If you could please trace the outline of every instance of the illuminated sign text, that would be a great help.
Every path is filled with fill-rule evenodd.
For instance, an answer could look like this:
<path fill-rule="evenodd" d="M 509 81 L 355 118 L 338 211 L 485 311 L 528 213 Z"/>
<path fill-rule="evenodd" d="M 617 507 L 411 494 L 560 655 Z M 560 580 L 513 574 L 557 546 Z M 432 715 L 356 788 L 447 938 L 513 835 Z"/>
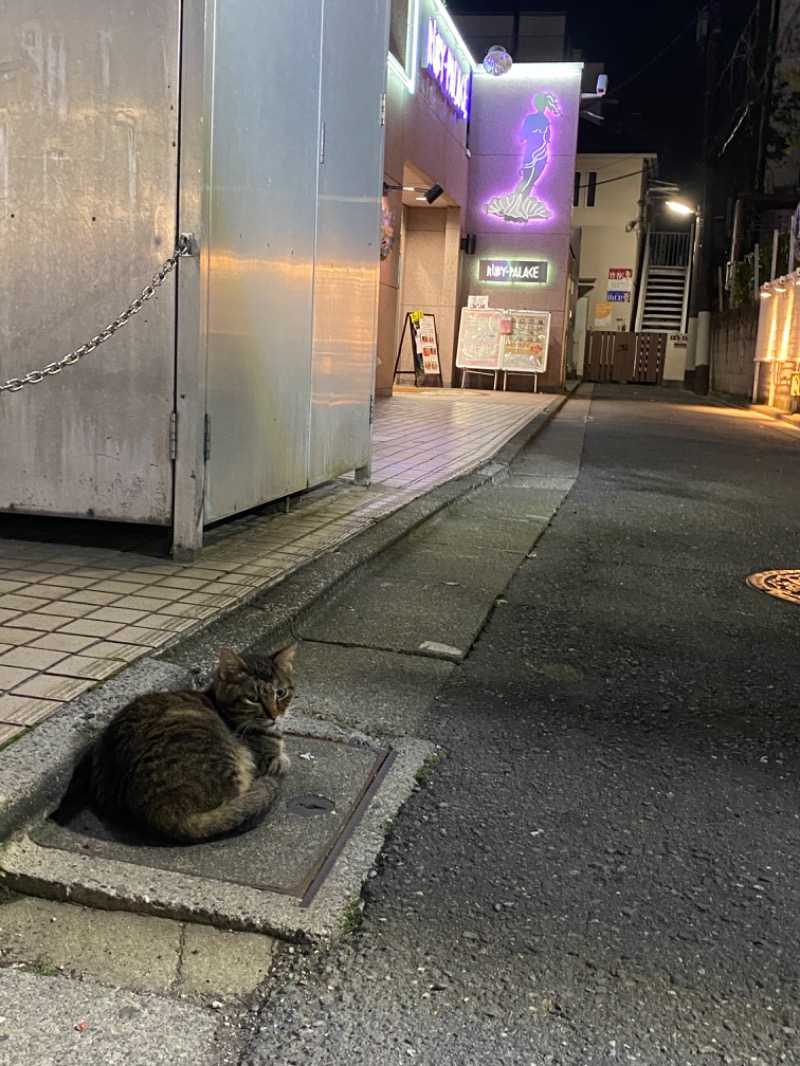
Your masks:
<path fill-rule="evenodd" d="M 427 48 L 425 65 L 439 85 L 445 95 L 464 119 L 468 118 L 469 108 L 469 76 L 461 68 L 454 54 L 447 46 L 434 19 L 428 21 L 427 38 Z"/>
<path fill-rule="evenodd" d="M 544 261 L 494 260 L 481 260 L 479 278 L 483 281 L 519 281 L 531 283 L 546 283 L 548 275 L 548 264 Z"/>

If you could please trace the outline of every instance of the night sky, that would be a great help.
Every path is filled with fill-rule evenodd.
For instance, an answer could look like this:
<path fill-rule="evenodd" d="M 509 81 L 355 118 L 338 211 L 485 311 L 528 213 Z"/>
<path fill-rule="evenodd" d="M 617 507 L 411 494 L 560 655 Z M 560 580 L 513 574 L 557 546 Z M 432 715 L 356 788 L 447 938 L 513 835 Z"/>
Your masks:
<path fill-rule="evenodd" d="M 699 4 L 694 0 L 671 0 L 666 5 L 640 0 L 621 0 L 604 4 L 598 0 L 552 0 L 542 3 L 505 3 L 501 0 L 452 0 L 446 6 L 457 19 L 458 13 L 545 12 L 567 12 L 569 37 L 574 48 L 581 49 L 585 60 L 604 63 L 609 77 L 609 98 L 619 102 L 606 107 L 603 131 L 583 121 L 581 149 L 589 151 L 655 151 L 659 154 L 661 179 L 681 183 L 691 182 L 696 173 L 700 141 L 703 82 L 701 60 L 694 38 Z"/>

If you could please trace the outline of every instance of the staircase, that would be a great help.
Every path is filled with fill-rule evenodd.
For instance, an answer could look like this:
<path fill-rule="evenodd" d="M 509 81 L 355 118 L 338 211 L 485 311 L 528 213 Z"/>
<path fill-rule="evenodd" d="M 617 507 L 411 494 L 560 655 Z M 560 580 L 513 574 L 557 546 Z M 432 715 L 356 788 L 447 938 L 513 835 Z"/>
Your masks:
<path fill-rule="evenodd" d="M 685 332 L 690 274 L 689 269 L 691 234 L 682 232 L 650 232 L 645 250 L 645 257 L 636 326 L 637 331 L 652 332 Z"/>

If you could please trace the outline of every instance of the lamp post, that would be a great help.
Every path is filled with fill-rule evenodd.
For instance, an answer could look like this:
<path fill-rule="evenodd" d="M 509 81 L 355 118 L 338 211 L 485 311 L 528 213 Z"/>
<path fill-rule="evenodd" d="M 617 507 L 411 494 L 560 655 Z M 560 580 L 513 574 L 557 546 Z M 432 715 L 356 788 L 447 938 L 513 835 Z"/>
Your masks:
<path fill-rule="evenodd" d="M 703 394 L 708 392 L 709 376 L 711 317 L 708 300 L 704 298 L 705 271 L 703 220 L 701 208 L 675 200 L 668 200 L 665 205 L 675 212 L 684 216 L 694 216 L 687 330 L 687 343 L 684 382 L 685 386 Z"/>

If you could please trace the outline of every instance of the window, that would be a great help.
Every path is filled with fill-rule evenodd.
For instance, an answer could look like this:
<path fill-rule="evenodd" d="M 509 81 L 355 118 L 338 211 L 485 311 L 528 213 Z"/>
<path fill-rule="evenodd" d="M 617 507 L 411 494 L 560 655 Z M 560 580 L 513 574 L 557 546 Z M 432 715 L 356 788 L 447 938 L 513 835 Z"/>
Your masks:
<path fill-rule="evenodd" d="M 594 207 L 596 202 L 597 171 L 589 171 L 587 175 L 586 194 L 586 207 Z"/>
<path fill-rule="evenodd" d="M 581 176 L 582 178 L 581 172 L 576 171 L 574 177 L 573 207 L 578 207 L 580 205 Z"/>

